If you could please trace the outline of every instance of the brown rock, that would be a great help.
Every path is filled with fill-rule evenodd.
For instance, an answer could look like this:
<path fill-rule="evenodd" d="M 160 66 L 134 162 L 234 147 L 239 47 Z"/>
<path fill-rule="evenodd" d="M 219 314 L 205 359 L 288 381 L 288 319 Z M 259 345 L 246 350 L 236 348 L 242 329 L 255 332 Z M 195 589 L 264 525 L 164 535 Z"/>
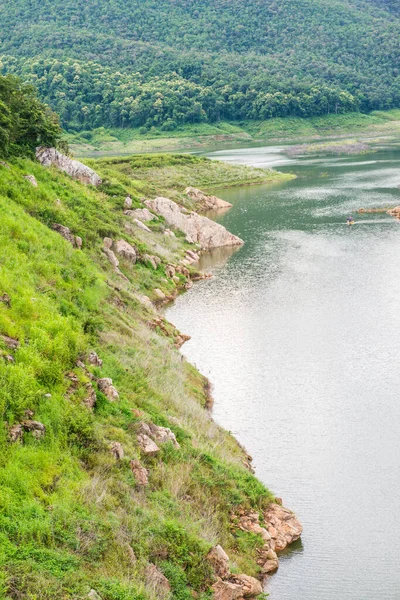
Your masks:
<path fill-rule="evenodd" d="M 21 422 L 22 428 L 33 433 L 31 434 L 37 439 L 39 439 L 44 436 L 46 428 L 43 424 L 37 421 L 29 420 Z"/>
<path fill-rule="evenodd" d="M 144 468 L 141 464 L 139 460 L 131 460 L 130 463 L 130 467 L 133 473 L 138 484 L 138 485 L 143 486 L 147 486 L 148 484 L 148 470 Z"/>
<path fill-rule="evenodd" d="M 250 598 L 255 597 L 259 595 L 264 591 L 262 587 L 261 582 L 253 577 L 243 574 L 239 575 L 235 575 L 231 578 L 234 582 L 242 587 L 242 594 L 244 598 Z"/>
<path fill-rule="evenodd" d="M 89 381 L 86 385 L 87 395 L 83 402 L 89 409 L 93 409 L 96 403 L 97 399 L 96 393 L 95 390 L 90 382 Z"/>
<path fill-rule="evenodd" d="M 12 426 L 9 431 L 9 438 L 12 443 L 14 443 L 22 440 L 23 432 L 22 426 L 21 424 L 17 424 L 13 426 Z"/>
<path fill-rule="evenodd" d="M 4 342 L 7 347 L 12 350 L 16 350 L 19 346 L 19 342 L 17 339 L 4 335 L 0 335 L 0 339 Z"/>
<path fill-rule="evenodd" d="M 176 439 L 175 434 L 169 428 L 158 426 L 152 423 L 148 424 L 143 422 L 139 426 L 139 433 L 147 436 L 156 442 L 161 444 L 166 442 L 171 441 L 175 448 L 179 449 L 180 446 Z"/>
<path fill-rule="evenodd" d="M 92 365 L 97 366 L 101 368 L 103 364 L 103 362 L 98 356 L 96 352 L 93 351 L 89 353 L 88 358 L 88 362 Z"/>
<path fill-rule="evenodd" d="M 115 401 L 119 399 L 119 395 L 117 390 L 116 389 L 112 384 L 112 379 L 110 378 L 102 378 L 98 380 L 98 386 L 100 391 L 105 394 L 107 398 L 111 401 Z"/>
<path fill-rule="evenodd" d="M 80 237 L 76 236 L 73 235 L 68 227 L 62 225 L 57 223 L 52 224 L 52 228 L 56 231 L 73 246 L 77 248 L 81 248 L 82 246 L 82 240 Z"/>
<path fill-rule="evenodd" d="M 115 460 L 122 460 L 124 457 L 124 451 L 122 446 L 121 443 L 115 441 L 113 442 L 112 442 L 110 450 L 111 450 L 111 454 L 117 459 Z"/>
<path fill-rule="evenodd" d="M 218 580 L 212 587 L 214 598 L 214 600 L 241 600 L 243 597 L 243 588 L 240 584 L 233 583 L 226 581 Z"/>
<path fill-rule="evenodd" d="M 156 270 L 160 264 L 161 262 L 160 258 L 156 256 L 152 255 L 144 254 L 141 260 L 146 264 L 148 264 L 152 266 L 154 270 Z"/>
<path fill-rule="evenodd" d="M 148 456 L 155 456 L 160 450 L 156 443 L 148 436 L 144 434 L 138 434 L 137 437 L 137 441 L 141 451 Z"/>
<path fill-rule="evenodd" d="M 168 277 L 172 279 L 174 278 L 176 274 L 176 270 L 174 266 L 172 265 L 167 265 L 165 269 L 166 275 Z"/>
<path fill-rule="evenodd" d="M 147 588 L 154 592 L 155 596 L 159 599 L 165 599 L 169 597 L 171 590 L 171 588 L 168 580 L 156 565 L 150 563 L 145 570 L 145 579 Z"/>
<path fill-rule="evenodd" d="M 121 239 L 114 243 L 114 248 L 115 252 L 122 257 L 133 264 L 135 264 L 137 257 L 135 249 L 127 242 Z"/>
<path fill-rule="evenodd" d="M 11 307 L 11 300 L 10 296 L 6 293 L 4 293 L 4 294 L 0 296 L 0 302 L 4 304 L 9 308 Z"/>
<path fill-rule="evenodd" d="M 209 552 L 206 557 L 206 559 L 210 564 L 214 570 L 216 575 L 224 580 L 230 576 L 229 557 L 220 545 L 215 545 Z"/>

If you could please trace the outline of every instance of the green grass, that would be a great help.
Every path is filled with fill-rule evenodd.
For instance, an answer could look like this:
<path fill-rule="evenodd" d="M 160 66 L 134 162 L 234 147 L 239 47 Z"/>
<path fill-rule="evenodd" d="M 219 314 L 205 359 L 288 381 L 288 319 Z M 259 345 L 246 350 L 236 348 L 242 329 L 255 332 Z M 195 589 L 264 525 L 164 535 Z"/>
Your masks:
<path fill-rule="evenodd" d="M 264 121 L 221 122 L 214 124 L 201 124 L 180 126 L 176 130 L 167 133 L 154 127 L 144 133 L 139 129 L 109 129 L 101 128 L 88 132 L 66 134 L 66 138 L 75 154 L 82 156 L 109 156 L 134 153 L 189 150 L 193 151 L 228 143 L 232 145 L 262 141 L 267 142 L 321 138 L 366 133 L 374 134 L 400 132 L 400 110 L 394 109 L 389 111 L 375 111 L 369 114 L 358 113 L 334 114 L 321 117 L 302 118 L 298 117 L 275 118 Z"/>
<path fill-rule="evenodd" d="M 93 587 L 104 600 L 155 600 L 143 581 L 147 562 L 157 563 L 170 580 L 175 600 L 187 600 L 194 593 L 206 600 L 213 575 L 204 557 L 212 544 L 221 543 L 238 569 L 255 575 L 254 544 L 231 529 L 230 514 L 236 507 L 263 508 L 271 499 L 271 493 L 242 466 L 243 452 L 232 436 L 212 422 L 203 407 L 206 402 L 206 380 L 178 354 L 171 340 L 148 327 L 152 315 L 136 300 L 136 292 L 151 294 L 155 286 L 170 293 L 172 284 L 165 279 L 165 265 L 184 256 L 186 245 L 177 238 L 172 244 L 155 227 L 150 239 L 164 245 L 165 258 L 156 272 L 147 266 L 120 262 L 126 280 L 115 274 L 101 251 L 103 236 L 126 239 L 142 252 L 154 252 L 151 243 L 126 230 L 122 207 L 125 196 L 130 193 L 137 207 L 141 196 L 160 183 L 152 170 L 172 169 L 167 183 L 179 189 L 187 174 L 204 182 L 203 163 L 191 158 L 135 158 L 133 162 L 102 161 L 97 169 L 107 176 L 101 190 L 90 189 L 53 170 L 24 159 L 13 161 L 8 168 L 0 165 L 0 295 L 8 293 L 12 306 L 0 302 L 0 333 L 19 339 L 19 349 L 11 351 L 0 341 L 0 597 L 15 599 L 84 599 Z M 147 490 L 138 490 L 128 462 L 139 455 L 134 428 L 141 419 L 172 428 L 181 444 L 180 451 L 167 444 L 156 458 L 140 458 L 150 474 Z M 99 391 L 93 413 L 83 403 L 90 380 L 87 373 L 75 363 L 95 349 L 104 361 L 103 368 L 88 368 L 98 376 L 111 377 L 120 394 L 120 402 L 111 404 Z M 39 440 L 26 431 L 22 443 L 9 443 L 8 428 L 24 419 L 27 410 L 34 411 L 34 418 L 46 426 L 46 435 Z M 54 222 L 62 223 L 83 239 L 83 250 L 75 249 L 50 227 Z M 117 463 L 109 451 L 113 440 L 123 444 L 125 458 Z M 39 182 L 36 189 L 22 177 L 33 173 Z M 79 384 L 71 389 L 70 372 L 77 375 Z M 14 363 L 5 358 L 12 353 Z"/>

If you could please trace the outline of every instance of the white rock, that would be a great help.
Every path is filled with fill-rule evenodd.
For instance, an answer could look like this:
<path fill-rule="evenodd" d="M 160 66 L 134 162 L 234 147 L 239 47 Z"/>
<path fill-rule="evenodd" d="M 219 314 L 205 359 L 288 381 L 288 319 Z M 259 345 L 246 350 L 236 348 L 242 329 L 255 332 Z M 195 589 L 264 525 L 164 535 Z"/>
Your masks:
<path fill-rule="evenodd" d="M 101 185 L 102 181 L 98 174 L 94 170 L 80 162 L 60 153 L 54 148 L 37 147 L 36 152 L 36 158 L 44 167 L 53 166 L 66 173 L 75 179 L 85 184 L 90 184 L 96 186 Z"/>
<path fill-rule="evenodd" d="M 137 257 L 135 249 L 127 242 L 121 239 L 116 242 L 113 246 L 116 253 L 135 265 Z"/>
<path fill-rule="evenodd" d="M 230 233 L 221 225 L 209 219 L 194 212 L 187 214 L 174 202 L 167 198 L 159 197 L 152 200 L 147 200 L 146 205 L 148 208 L 164 217 L 168 225 L 172 226 L 184 232 L 189 240 L 193 243 L 199 243 L 202 249 L 208 250 L 216 247 L 227 246 L 242 245 L 243 241 L 236 236 Z"/>
<path fill-rule="evenodd" d="M 136 218 L 132 220 L 140 229 L 149 233 L 151 233 L 151 231 L 143 222 Z"/>
<path fill-rule="evenodd" d="M 126 210 L 124 214 L 132 218 L 133 219 L 137 219 L 141 221 L 150 221 L 154 219 L 156 217 L 146 208 L 137 208 L 139 209 L 130 210 Z"/>

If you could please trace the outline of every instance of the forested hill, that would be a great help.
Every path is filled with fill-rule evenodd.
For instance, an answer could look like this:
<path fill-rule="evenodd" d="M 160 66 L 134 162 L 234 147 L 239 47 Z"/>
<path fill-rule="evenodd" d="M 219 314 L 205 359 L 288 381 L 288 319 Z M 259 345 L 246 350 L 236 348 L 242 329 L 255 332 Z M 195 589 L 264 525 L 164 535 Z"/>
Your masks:
<path fill-rule="evenodd" d="M 161 125 L 167 130 L 181 123 L 230 119 L 258 119 L 291 115 L 304 116 L 356 110 L 366 111 L 400 106 L 399 58 L 400 54 L 400 14 L 398 0 L 212 0 L 6 0 L 0 4 L 0 29 L 3 71 L 14 72 L 35 83 L 42 97 L 60 113 L 64 125 L 73 129 L 91 128 L 101 126 L 144 126 Z"/>

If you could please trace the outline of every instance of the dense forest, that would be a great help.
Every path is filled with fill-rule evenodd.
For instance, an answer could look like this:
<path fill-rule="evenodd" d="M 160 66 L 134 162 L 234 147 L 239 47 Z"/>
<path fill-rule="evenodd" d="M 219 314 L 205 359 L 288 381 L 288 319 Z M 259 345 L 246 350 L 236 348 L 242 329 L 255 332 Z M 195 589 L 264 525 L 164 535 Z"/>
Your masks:
<path fill-rule="evenodd" d="M 29 86 L 24 85 L 18 78 L 11 76 L 4 77 L 0 75 L 0 157 L 6 157 L 12 155 L 28 156 L 33 155 L 36 147 L 41 144 L 51 146 L 58 145 L 61 134 L 61 129 L 58 118 L 52 111 L 37 98 L 35 90 Z"/>
<path fill-rule="evenodd" d="M 145 127 L 160 126 L 166 130 L 173 130 L 178 124 L 220 120 L 265 119 L 278 116 L 308 116 L 362 110 L 386 109 L 400 106 L 399 58 L 400 54 L 400 12 L 396 0 L 256 0 L 249 3 L 242 0 L 132 0 L 94 1 L 7 0 L 0 5 L 2 49 L 1 66 L 3 71 L 18 74 L 38 87 L 40 95 L 61 115 L 63 125 L 70 129 L 88 129 L 102 125 L 116 127 Z"/>

